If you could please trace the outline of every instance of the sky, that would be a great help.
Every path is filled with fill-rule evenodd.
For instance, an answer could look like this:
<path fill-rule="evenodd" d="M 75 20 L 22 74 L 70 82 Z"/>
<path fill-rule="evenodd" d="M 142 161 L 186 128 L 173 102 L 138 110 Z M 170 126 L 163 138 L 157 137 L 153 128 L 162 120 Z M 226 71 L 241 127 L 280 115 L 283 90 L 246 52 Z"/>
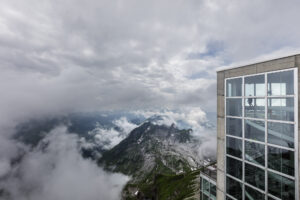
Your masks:
<path fill-rule="evenodd" d="M 0 103 L 2 125 L 12 120 L 19 120 L 46 115 L 73 112 L 104 110 L 121 110 L 199 107 L 206 111 L 216 112 L 216 69 L 226 66 L 236 66 L 242 63 L 299 53 L 300 47 L 298 22 L 300 5 L 299 1 L 259 0 L 244 1 L 232 0 L 192 0 L 188 1 L 178 0 L 148 1 L 138 0 L 94 1 L 64 0 L 40 1 L 36 0 L 16 1 L 1 1 L 0 12 L 0 89 L 2 93 Z"/>
<path fill-rule="evenodd" d="M 187 118 L 191 124 L 195 123 L 207 113 L 216 113 L 216 69 L 235 66 L 300 53 L 300 29 L 298 25 L 300 17 L 300 2 L 296 0 L 283 1 L 279 0 L 150 0 L 91 0 L 87 1 L 77 0 L 28 0 L 24 1 L 14 0 L 0 0 L 0 89 L 1 93 L 0 104 L 0 134 L 2 149 L 0 145 L 0 177 L 17 174 L 24 169 L 30 173 L 31 164 L 38 163 L 42 167 L 47 164 L 39 151 L 33 152 L 19 144 L 14 143 L 8 138 L 14 131 L 14 126 L 29 119 L 61 115 L 77 112 L 88 112 L 114 110 L 126 110 L 136 112 L 148 112 L 152 110 L 173 109 L 189 111 L 182 114 L 176 112 L 176 118 Z M 108 175 L 101 171 L 97 171 L 94 165 L 78 158 L 76 153 L 77 149 L 73 146 L 67 149 L 60 145 L 62 154 L 58 154 L 50 147 L 46 157 L 61 167 L 44 171 L 39 180 L 27 180 L 33 184 L 39 184 L 48 173 L 53 173 L 53 183 L 40 184 L 53 191 L 40 190 L 32 192 L 32 199 L 39 199 L 44 194 L 53 199 L 54 186 L 59 183 L 65 184 L 59 178 L 60 170 L 73 165 L 76 158 L 81 165 L 74 168 L 73 174 L 80 174 L 85 167 L 96 177 L 106 177 L 112 185 L 122 185 L 129 177 L 116 178 L 123 181 L 115 184 L 115 175 Z M 17 171 L 11 171 L 8 160 L 19 154 L 18 150 L 27 152 L 27 157 Z M 58 136 L 55 132 L 61 132 L 62 140 L 75 141 L 66 136 L 63 127 L 51 132 L 48 140 L 54 144 Z M 16 181 L 12 175 L 7 183 L 14 185 L 13 195 L 23 195 L 18 188 L 28 184 Z M 71 158 L 66 165 L 53 155 L 63 155 Z M 72 199 L 73 197 L 60 196 L 55 199 Z M 106 135 L 109 133 L 98 130 L 98 134 Z M 98 194 L 92 192 L 85 188 L 87 193 L 94 195 Z M 92 183 L 98 184 L 98 179 L 93 179 Z M 84 196 L 87 200 L 95 198 Z M 130 129 L 134 126 L 126 124 Z"/>

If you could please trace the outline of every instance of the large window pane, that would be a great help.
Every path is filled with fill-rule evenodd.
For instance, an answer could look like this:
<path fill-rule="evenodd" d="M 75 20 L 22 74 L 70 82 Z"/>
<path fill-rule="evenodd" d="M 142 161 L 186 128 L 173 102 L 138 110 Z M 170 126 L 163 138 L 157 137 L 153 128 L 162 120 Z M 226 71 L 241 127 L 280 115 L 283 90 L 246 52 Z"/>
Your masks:
<path fill-rule="evenodd" d="M 294 125 L 292 124 L 278 123 L 268 122 L 268 143 L 274 144 L 286 147 L 293 148 L 294 148 Z"/>
<path fill-rule="evenodd" d="M 230 118 L 226 118 L 226 132 L 227 134 L 237 136 L 242 137 L 242 119 Z"/>
<path fill-rule="evenodd" d="M 205 179 L 203 179 L 203 191 L 202 192 L 207 195 L 209 196 L 210 194 L 210 190 L 209 192 L 210 188 L 209 181 Z"/>
<path fill-rule="evenodd" d="M 233 99 L 226 99 L 226 115 L 233 116 L 242 116 L 242 99 L 240 98 L 235 98 Z"/>
<path fill-rule="evenodd" d="M 268 98 L 268 117 L 269 119 L 278 120 L 290 121 L 294 121 L 294 98 L 290 97 L 291 98 Z"/>
<path fill-rule="evenodd" d="M 265 82 L 264 75 L 256 75 L 258 76 L 245 77 L 245 96 L 265 96 Z"/>
<path fill-rule="evenodd" d="M 264 170 L 249 164 L 245 163 L 245 182 L 246 182 L 262 190 L 266 189 L 265 188 L 265 172 Z"/>
<path fill-rule="evenodd" d="M 226 143 L 227 148 L 226 146 L 226 148 L 227 154 L 240 158 L 242 158 L 242 140 L 234 138 L 228 137 L 227 136 Z"/>
<path fill-rule="evenodd" d="M 245 117 L 258 118 L 265 118 L 265 99 L 261 98 L 246 98 L 245 101 Z"/>
<path fill-rule="evenodd" d="M 226 195 L 226 200 L 233 200 L 233 199 L 227 196 Z"/>
<path fill-rule="evenodd" d="M 227 97 L 242 96 L 242 78 L 237 78 L 235 79 L 231 79 L 226 81 L 227 85 L 226 83 L 226 95 Z"/>
<path fill-rule="evenodd" d="M 268 149 L 268 167 L 271 169 L 284 173 L 289 175 L 294 176 L 294 152 L 292 151 L 287 150 L 279 148 L 269 146 Z"/>
<path fill-rule="evenodd" d="M 200 189 L 202 192 L 203 188 L 202 189 L 203 186 L 203 179 L 204 178 L 200 177 Z"/>
<path fill-rule="evenodd" d="M 293 71 L 283 71 L 285 72 L 281 72 L 271 73 L 267 75 L 268 83 L 268 94 L 269 96 L 274 95 L 293 95 L 294 93 L 294 78 Z"/>
<path fill-rule="evenodd" d="M 242 200 L 242 183 L 239 182 L 231 178 L 227 177 L 226 178 L 226 192 L 230 195 L 238 200 Z"/>
<path fill-rule="evenodd" d="M 295 198 L 295 185 L 293 180 L 289 179 L 271 172 L 268 172 L 268 192 L 273 195 L 284 200 L 294 200 Z"/>
<path fill-rule="evenodd" d="M 227 174 L 229 174 L 237 178 L 242 179 L 242 162 L 238 160 L 228 157 L 227 156 L 226 165 Z"/>
<path fill-rule="evenodd" d="M 245 187 L 245 200 L 265 200 L 265 195 L 262 193 L 250 187 L 246 186 Z"/>
<path fill-rule="evenodd" d="M 203 194 L 203 200 L 209 200 L 209 197 L 207 195 Z"/>
<path fill-rule="evenodd" d="M 252 142 L 246 141 L 245 142 L 245 159 L 256 164 L 259 164 L 265 166 L 265 145 Z"/>
<path fill-rule="evenodd" d="M 265 123 L 264 121 L 250 120 L 245 120 L 245 136 L 246 138 L 260 141 L 264 142 L 265 140 Z"/>
<path fill-rule="evenodd" d="M 210 184 L 210 190 L 211 196 L 210 194 L 211 199 L 216 200 L 216 185 L 215 185 L 211 183 Z"/>

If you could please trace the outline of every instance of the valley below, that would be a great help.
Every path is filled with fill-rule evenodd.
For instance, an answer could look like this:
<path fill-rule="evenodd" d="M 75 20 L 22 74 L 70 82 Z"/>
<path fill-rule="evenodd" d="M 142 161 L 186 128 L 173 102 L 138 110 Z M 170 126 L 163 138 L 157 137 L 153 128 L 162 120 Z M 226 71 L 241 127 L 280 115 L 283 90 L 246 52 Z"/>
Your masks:
<path fill-rule="evenodd" d="M 14 199 L 14 192 L 3 182 L 16 181 L 21 182 L 19 187 L 30 197 L 36 193 L 37 186 L 43 190 L 50 186 L 39 184 L 39 177 L 27 180 L 31 184 L 23 185 L 22 176 L 24 166 L 28 165 L 28 159 L 39 157 L 34 163 L 39 163 L 36 167 L 43 168 L 45 174 L 65 173 L 65 171 L 82 170 L 74 168 L 79 159 L 83 166 L 87 164 L 94 170 L 102 170 L 106 177 L 120 176 L 120 178 L 114 179 L 106 187 L 112 189 L 117 186 L 119 193 L 114 195 L 123 200 L 185 200 L 199 199 L 199 179 L 200 171 L 206 164 L 215 161 L 213 137 L 214 127 L 207 121 L 200 122 L 198 129 L 181 120 L 174 120 L 166 115 L 155 115 L 146 118 L 126 115 L 95 115 L 91 116 L 74 115 L 65 117 L 31 121 L 19 125 L 13 140 L 20 143 L 19 152 L 13 157 L 14 161 L 11 165 L 14 170 L 7 175 L 0 178 L 0 196 L 10 199 Z M 59 178 L 51 174 L 54 185 Z M 95 182 L 101 182 L 103 178 L 95 176 Z M 90 184 L 87 179 L 87 192 Z M 69 156 L 75 160 L 70 163 Z M 77 174 L 71 179 L 76 180 Z M 50 161 L 44 161 L 48 157 Z M 66 167 L 61 170 L 61 166 Z M 106 198 L 113 199 L 111 196 Z"/>

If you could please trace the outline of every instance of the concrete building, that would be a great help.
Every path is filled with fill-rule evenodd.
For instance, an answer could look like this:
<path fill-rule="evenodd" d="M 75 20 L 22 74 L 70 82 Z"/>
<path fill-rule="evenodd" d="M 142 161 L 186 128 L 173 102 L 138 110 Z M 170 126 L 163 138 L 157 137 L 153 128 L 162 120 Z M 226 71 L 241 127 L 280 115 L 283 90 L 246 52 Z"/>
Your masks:
<path fill-rule="evenodd" d="M 217 71 L 217 175 L 217 200 L 258 200 L 262 199 L 267 200 L 299 200 L 299 167 L 298 112 L 299 103 L 298 98 L 298 89 L 299 81 L 298 76 L 300 64 L 300 55 L 291 56 L 244 66 L 223 70 Z"/>

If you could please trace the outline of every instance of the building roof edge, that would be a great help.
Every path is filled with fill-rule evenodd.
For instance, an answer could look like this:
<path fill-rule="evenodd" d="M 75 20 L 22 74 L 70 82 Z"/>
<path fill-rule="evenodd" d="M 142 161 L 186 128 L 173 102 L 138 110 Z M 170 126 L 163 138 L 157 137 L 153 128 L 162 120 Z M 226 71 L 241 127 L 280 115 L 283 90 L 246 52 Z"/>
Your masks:
<path fill-rule="evenodd" d="M 257 61 L 251 62 L 247 64 L 237 66 L 225 67 L 227 66 L 221 67 L 215 71 L 218 72 L 216 73 L 229 70 L 239 68 L 248 66 L 258 64 L 264 63 L 266 62 L 278 60 L 286 58 L 293 57 L 299 55 L 300 55 L 300 53 L 296 53 L 298 54 L 288 55 L 290 56 L 285 56 L 277 58 L 272 58 L 270 59 Z"/>

